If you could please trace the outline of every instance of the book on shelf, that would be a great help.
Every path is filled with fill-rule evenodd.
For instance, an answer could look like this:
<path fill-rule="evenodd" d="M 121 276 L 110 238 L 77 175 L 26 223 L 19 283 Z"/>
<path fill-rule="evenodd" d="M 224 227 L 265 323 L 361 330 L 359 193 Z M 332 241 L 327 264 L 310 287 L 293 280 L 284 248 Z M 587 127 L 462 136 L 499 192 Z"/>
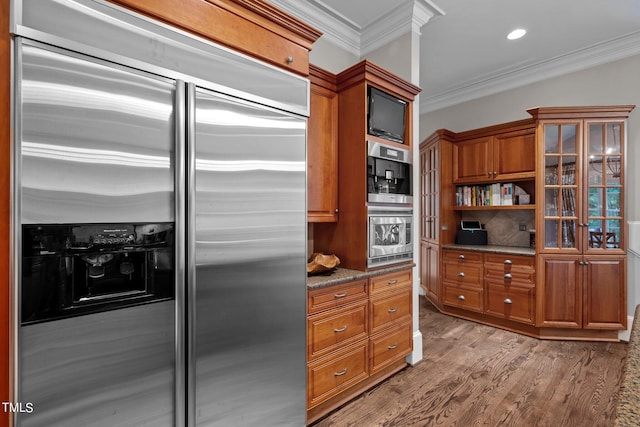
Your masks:
<path fill-rule="evenodd" d="M 510 206 L 514 205 L 514 183 L 493 183 L 484 185 L 472 185 L 456 186 L 455 198 L 455 205 L 459 207 L 505 206 Z"/>
<path fill-rule="evenodd" d="M 501 185 L 502 191 L 502 205 L 509 206 L 513 205 L 513 184 L 511 183 L 505 183 Z"/>

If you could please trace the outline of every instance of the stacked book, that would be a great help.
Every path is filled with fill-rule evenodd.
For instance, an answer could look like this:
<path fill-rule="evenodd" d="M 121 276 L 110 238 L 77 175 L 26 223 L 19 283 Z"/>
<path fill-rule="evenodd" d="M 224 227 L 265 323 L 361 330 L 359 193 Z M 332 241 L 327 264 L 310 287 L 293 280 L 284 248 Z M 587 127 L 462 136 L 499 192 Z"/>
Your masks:
<path fill-rule="evenodd" d="M 456 186 L 456 206 L 464 207 L 467 206 L 475 207 L 482 206 L 509 206 L 514 204 L 514 199 L 513 195 L 514 187 L 513 183 L 492 183 L 494 184 L 463 186 Z"/>

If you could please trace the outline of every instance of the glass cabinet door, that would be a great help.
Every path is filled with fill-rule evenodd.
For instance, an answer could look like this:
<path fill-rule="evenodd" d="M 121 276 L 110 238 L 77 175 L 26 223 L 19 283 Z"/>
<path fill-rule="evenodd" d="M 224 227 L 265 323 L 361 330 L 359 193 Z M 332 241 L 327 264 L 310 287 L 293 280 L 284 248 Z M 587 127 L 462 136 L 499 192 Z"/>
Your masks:
<path fill-rule="evenodd" d="M 543 238 L 545 248 L 556 249 L 576 249 L 579 244 L 579 234 L 580 197 L 578 186 L 581 174 L 579 159 L 581 147 L 579 145 L 581 128 L 577 123 L 552 123 L 543 125 L 544 151 L 544 231 Z"/>
<path fill-rule="evenodd" d="M 585 249 L 608 250 L 621 248 L 621 241 L 623 234 L 622 178 L 624 174 L 623 142 L 623 122 L 587 122 L 585 126 L 586 134 L 586 196 Z"/>
<path fill-rule="evenodd" d="M 434 241 L 438 241 L 439 220 L 438 209 L 440 201 L 439 187 L 440 185 L 439 179 L 438 148 L 438 144 L 432 144 L 421 150 L 420 155 L 421 210 L 421 238 Z"/>

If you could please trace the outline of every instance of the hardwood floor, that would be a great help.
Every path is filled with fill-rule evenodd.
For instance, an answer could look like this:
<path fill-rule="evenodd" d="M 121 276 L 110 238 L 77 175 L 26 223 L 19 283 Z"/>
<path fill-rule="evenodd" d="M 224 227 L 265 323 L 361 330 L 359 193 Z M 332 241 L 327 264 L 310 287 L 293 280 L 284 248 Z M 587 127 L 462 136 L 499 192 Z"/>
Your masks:
<path fill-rule="evenodd" d="M 421 296 L 420 301 L 420 328 L 423 335 L 423 361 L 413 367 L 409 367 L 317 422 L 313 427 L 342 426 L 366 427 L 375 426 L 448 426 L 581 427 L 612 426 L 627 350 L 627 343 L 615 343 L 543 341 L 441 314 Z"/>

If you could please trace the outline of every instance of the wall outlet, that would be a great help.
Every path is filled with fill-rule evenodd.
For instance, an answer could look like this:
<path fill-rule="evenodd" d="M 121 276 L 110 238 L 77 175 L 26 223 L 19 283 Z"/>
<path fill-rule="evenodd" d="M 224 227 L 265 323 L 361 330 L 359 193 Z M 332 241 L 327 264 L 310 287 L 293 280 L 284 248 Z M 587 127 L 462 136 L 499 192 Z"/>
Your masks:
<path fill-rule="evenodd" d="M 519 224 L 519 231 L 526 231 L 526 224 Z"/>

